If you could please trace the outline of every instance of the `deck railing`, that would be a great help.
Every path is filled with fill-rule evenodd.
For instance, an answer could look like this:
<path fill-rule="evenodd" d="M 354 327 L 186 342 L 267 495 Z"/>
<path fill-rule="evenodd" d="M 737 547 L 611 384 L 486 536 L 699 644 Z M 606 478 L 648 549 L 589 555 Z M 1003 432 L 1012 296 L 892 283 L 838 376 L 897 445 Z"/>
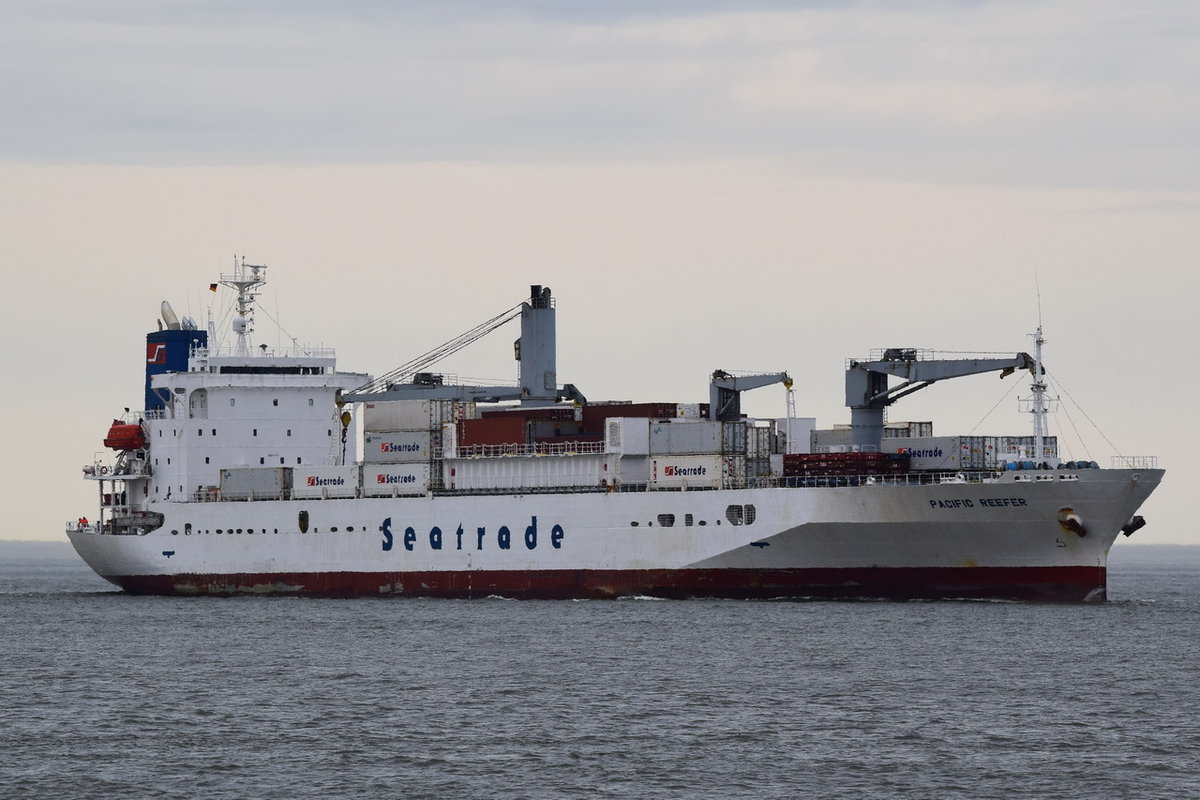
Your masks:
<path fill-rule="evenodd" d="M 1111 459 L 1111 467 L 1115 469 L 1157 469 L 1157 456 L 1113 456 Z"/>

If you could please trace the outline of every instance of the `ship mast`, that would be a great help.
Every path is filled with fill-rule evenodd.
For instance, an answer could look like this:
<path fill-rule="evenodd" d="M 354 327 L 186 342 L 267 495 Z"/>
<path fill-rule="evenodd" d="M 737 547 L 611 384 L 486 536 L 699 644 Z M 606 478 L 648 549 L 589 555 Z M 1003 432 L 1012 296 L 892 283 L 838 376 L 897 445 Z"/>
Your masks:
<path fill-rule="evenodd" d="M 1042 359 L 1042 349 L 1045 341 L 1040 320 L 1037 330 L 1033 335 L 1035 343 L 1034 355 L 1035 367 L 1033 380 L 1031 384 L 1032 402 L 1034 449 L 1033 457 L 1037 464 L 1044 462 L 1045 454 L 1044 442 L 1047 430 L 1046 425 L 1046 416 L 1048 412 L 1046 397 L 1047 387 Z"/>
<path fill-rule="evenodd" d="M 220 283 L 237 291 L 236 311 L 232 324 L 233 331 L 235 335 L 234 356 L 250 356 L 249 334 L 253 332 L 253 306 L 257 294 L 255 290 L 266 283 L 265 273 L 266 265 L 247 265 L 243 257 L 240 261 L 235 258 L 234 273 L 230 275 L 221 275 Z"/>

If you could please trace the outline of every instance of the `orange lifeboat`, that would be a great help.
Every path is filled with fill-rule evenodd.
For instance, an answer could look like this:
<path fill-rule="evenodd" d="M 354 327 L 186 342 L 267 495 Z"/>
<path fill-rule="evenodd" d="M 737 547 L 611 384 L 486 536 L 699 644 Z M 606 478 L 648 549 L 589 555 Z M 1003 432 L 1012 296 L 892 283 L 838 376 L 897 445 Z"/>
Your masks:
<path fill-rule="evenodd" d="M 106 437 L 103 441 L 103 446 L 118 450 L 131 450 L 144 448 L 146 444 L 144 432 L 139 424 L 127 424 L 115 419 Z"/>

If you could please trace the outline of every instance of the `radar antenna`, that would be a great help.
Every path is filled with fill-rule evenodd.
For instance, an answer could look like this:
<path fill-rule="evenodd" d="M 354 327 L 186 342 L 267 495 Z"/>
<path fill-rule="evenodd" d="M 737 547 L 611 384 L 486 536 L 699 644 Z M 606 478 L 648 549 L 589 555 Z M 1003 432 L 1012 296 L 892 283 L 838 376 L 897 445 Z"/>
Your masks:
<path fill-rule="evenodd" d="M 258 295 L 255 290 L 266 283 L 266 265 L 246 265 L 244 255 L 240 260 L 235 256 L 233 274 L 221 275 L 220 283 L 237 291 L 236 310 L 232 323 L 232 327 L 235 338 L 234 355 L 239 356 L 250 356 L 250 343 L 249 334 L 253 332 L 254 302 Z"/>

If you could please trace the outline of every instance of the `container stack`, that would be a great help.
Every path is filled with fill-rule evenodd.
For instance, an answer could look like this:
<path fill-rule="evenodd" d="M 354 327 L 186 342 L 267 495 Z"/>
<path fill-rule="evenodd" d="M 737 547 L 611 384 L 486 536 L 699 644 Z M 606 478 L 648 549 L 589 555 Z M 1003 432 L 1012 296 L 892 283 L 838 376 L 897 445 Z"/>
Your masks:
<path fill-rule="evenodd" d="M 910 459 L 904 454 L 869 452 L 830 452 L 809 454 L 787 454 L 783 456 L 783 473 L 785 478 L 819 478 L 830 477 L 845 478 L 867 476 L 901 475 L 910 471 Z"/>
<path fill-rule="evenodd" d="M 883 439 L 883 449 L 888 452 L 910 455 L 913 470 L 985 470 L 1002 469 L 1007 462 L 1031 458 L 1034 445 L 1033 436 L 937 436 L 933 437 L 898 437 Z M 1049 436 L 1044 439 L 1044 457 L 1053 459 L 1057 454 L 1057 437 Z"/>
<path fill-rule="evenodd" d="M 431 488 L 430 477 L 432 464 L 441 457 L 443 424 L 476 415 L 474 404 L 442 400 L 408 399 L 365 404 L 363 423 L 363 457 L 362 478 L 363 494 L 367 496 L 405 496 L 425 494 Z"/>

